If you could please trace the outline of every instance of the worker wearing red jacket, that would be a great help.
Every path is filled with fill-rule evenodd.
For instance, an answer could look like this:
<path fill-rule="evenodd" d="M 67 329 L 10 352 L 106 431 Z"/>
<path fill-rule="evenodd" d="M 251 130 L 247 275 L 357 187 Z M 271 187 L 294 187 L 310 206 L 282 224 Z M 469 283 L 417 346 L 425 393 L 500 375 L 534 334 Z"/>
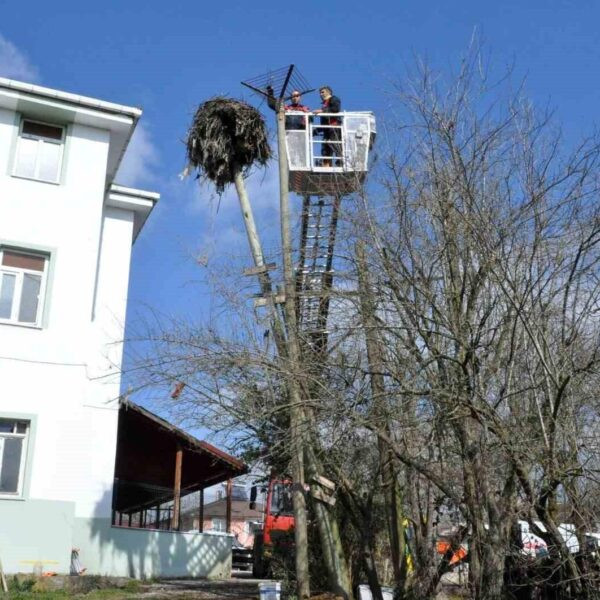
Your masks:
<path fill-rule="evenodd" d="M 309 108 L 301 103 L 301 93 L 297 90 L 293 90 L 291 94 L 291 103 L 284 106 L 285 111 L 291 111 L 310 112 Z M 302 130 L 306 129 L 306 117 L 299 115 L 287 115 L 285 127 L 288 130 Z M 276 111 L 277 103 L 272 86 L 267 86 L 266 89 L 268 93 L 267 100 L 268 105 L 272 110 Z"/>

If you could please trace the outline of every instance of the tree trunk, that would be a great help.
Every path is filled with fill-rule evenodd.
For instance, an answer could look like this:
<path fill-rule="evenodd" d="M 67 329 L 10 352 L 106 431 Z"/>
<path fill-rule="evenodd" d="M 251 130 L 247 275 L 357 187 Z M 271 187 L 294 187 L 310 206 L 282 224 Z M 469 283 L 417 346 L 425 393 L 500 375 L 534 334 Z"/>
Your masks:
<path fill-rule="evenodd" d="M 352 599 L 352 585 L 336 517 L 326 505 L 320 501 L 315 499 L 313 503 L 325 565 L 328 575 L 331 591 L 347 600 Z M 319 473 L 319 468 L 311 444 L 307 443 L 305 447 L 306 451 L 307 471 L 312 481 Z"/>
<path fill-rule="evenodd" d="M 364 247 L 360 241 L 355 248 L 358 274 L 361 312 L 366 342 L 373 402 L 373 416 L 377 419 L 385 418 L 384 412 L 381 405 L 386 391 L 383 374 L 384 364 L 384 348 L 381 340 L 377 334 L 376 306 L 373 300 L 367 268 Z M 388 446 L 378 437 L 378 445 L 381 475 L 384 492 L 388 530 L 396 587 L 404 589 L 406 581 L 406 569 L 402 499 L 401 492 L 397 483 L 393 460 L 393 454 Z M 389 429 L 385 423 L 382 428 L 389 434 Z"/>

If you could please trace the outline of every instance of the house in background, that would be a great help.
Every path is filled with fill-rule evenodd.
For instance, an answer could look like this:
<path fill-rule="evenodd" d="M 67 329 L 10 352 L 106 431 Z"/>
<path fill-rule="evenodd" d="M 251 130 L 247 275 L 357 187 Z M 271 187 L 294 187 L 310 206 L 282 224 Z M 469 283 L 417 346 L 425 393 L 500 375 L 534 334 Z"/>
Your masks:
<path fill-rule="evenodd" d="M 88 573 L 143 577 L 160 576 L 227 576 L 231 562 L 231 536 L 179 532 L 176 520 L 165 530 L 123 527 L 123 515 L 141 514 L 148 507 L 148 490 L 153 491 L 152 506 L 178 501 L 189 486 L 198 489 L 244 472 L 245 466 L 215 452 L 150 413 L 119 403 L 122 346 L 132 245 L 159 198 L 159 194 L 120 186 L 113 179 L 141 114 L 139 109 L 0 78 L 0 558 L 7 573 L 31 571 L 33 565 L 60 573 L 69 573 L 72 547 L 80 548 L 80 559 Z"/>
<path fill-rule="evenodd" d="M 218 490 L 216 500 L 204 504 L 201 512 L 194 508 L 182 510 L 182 529 L 187 530 L 198 530 L 206 532 L 230 532 L 234 537 L 238 545 L 252 549 L 254 541 L 254 532 L 262 526 L 263 516 L 263 509 L 261 504 L 256 504 L 256 508 L 251 508 L 244 484 L 235 484 L 231 485 L 231 492 L 229 497 L 227 487 L 223 486 Z"/>

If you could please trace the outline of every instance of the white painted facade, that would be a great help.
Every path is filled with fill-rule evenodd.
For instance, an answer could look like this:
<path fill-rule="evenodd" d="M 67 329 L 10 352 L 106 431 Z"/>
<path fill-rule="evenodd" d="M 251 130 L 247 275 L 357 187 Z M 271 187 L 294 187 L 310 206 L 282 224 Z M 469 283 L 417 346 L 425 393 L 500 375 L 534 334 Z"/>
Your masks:
<path fill-rule="evenodd" d="M 142 111 L 0 78 L 0 252 L 33 253 L 46 259 L 39 299 L 42 304 L 36 324 L 0 319 L 0 426 L 14 421 L 28 425 L 18 491 L 0 491 L 0 557 L 7 572 L 30 571 L 34 562 L 42 561 L 44 570 L 68 572 L 71 548 L 94 538 L 93 524 L 102 521 L 103 530 L 110 521 L 115 458 L 122 349 L 132 243 L 157 200 L 159 195 L 114 185 L 113 178 Z M 64 133 L 57 183 L 15 176 L 24 120 L 61 127 Z M 10 479 L 8 450 L 5 444 L 5 479 Z M 13 277 L 4 288 L 5 302 L 10 293 Z M 10 267 L 3 266 L 11 278 Z"/>

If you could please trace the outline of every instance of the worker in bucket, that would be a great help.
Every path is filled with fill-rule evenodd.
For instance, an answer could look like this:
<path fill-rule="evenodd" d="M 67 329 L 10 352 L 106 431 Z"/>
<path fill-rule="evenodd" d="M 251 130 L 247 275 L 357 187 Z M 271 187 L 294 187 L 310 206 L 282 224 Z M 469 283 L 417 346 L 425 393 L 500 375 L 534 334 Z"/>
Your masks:
<path fill-rule="evenodd" d="M 296 111 L 308 113 L 311 110 L 301 102 L 301 93 L 297 90 L 293 90 L 290 97 L 291 102 L 284 106 L 285 111 Z M 285 128 L 288 130 L 302 130 L 306 129 L 306 117 L 302 115 L 286 115 Z M 272 86 L 268 85 L 266 88 L 268 94 L 267 99 L 268 106 L 275 111 L 277 110 L 277 103 Z"/>
<path fill-rule="evenodd" d="M 333 117 L 327 117 L 321 116 L 321 125 L 326 125 L 319 131 L 323 134 L 322 157 L 333 157 L 333 164 L 331 158 L 324 158 L 323 162 L 323 166 L 331 166 L 342 167 L 341 118 L 337 116 Z M 315 114 L 332 113 L 337 113 L 341 112 L 341 100 L 333 94 L 331 86 L 322 86 L 319 91 L 322 102 L 322 108 L 314 111 Z M 332 143 L 325 143 L 328 141 Z"/>

